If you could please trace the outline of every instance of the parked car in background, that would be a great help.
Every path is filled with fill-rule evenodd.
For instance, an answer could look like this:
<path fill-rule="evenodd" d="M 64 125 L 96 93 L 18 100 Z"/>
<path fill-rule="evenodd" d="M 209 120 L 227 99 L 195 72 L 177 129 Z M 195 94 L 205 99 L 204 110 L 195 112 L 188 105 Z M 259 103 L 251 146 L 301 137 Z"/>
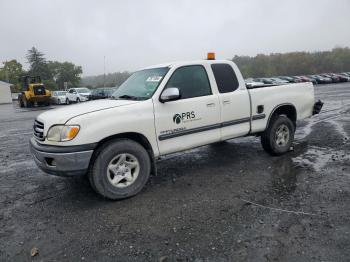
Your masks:
<path fill-rule="evenodd" d="M 51 94 L 51 103 L 56 104 L 62 104 L 66 103 L 66 93 L 68 92 L 64 91 L 53 91 Z"/>
<path fill-rule="evenodd" d="M 299 83 L 304 82 L 297 76 L 290 76 L 294 79 L 295 83 Z"/>
<path fill-rule="evenodd" d="M 273 85 L 274 83 L 272 79 L 268 78 L 257 78 L 253 80 L 255 81 L 253 82 L 261 82 L 267 85 Z"/>
<path fill-rule="evenodd" d="M 297 83 L 302 82 L 298 79 L 293 77 L 285 76 L 280 76 L 277 78 L 288 81 L 290 83 Z"/>
<path fill-rule="evenodd" d="M 347 76 L 345 77 L 350 77 L 350 73 L 342 72 L 344 73 L 340 73 L 337 75 Z"/>
<path fill-rule="evenodd" d="M 294 78 L 298 80 L 300 82 L 311 82 L 306 80 L 308 79 L 306 79 L 301 76 L 294 76 Z"/>
<path fill-rule="evenodd" d="M 330 75 L 335 76 L 339 78 L 339 82 L 346 82 L 350 81 L 350 77 L 345 75 L 331 73 Z"/>
<path fill-rule="evenodd" d="M 326 77 L 319 75 L 312 75 L 308 76 L 316 80 L 317 84 L 326 84 L 331 83 L 333 82 L 331 78 Z"/>
<path fill-rule="evenodd" d="M 102 88 L 97 88 L 92 90 L 91 93 L 90 99 L 92 100 L 103 99 L 111 97 L 112 93 L 116 90 L 114 88 L 110 87 L 106 87 Z"/>
<path fill-rule="evenodd" d="M 299 76 L 299 78 L 301 81 L 302 82 L 312 82 L 313 84 L 317 84 L 317 81 L 314 79 L 310 77 L 306 76 Z"/>
<path fill-rule="evenodd" d="M 247 78 L 249 79 L 245 79 L 246 86 L 249 88 L 250 87 L 254 87 L 263 86 L 264 84 L 265 83 L 256 81 L 252 78 Z"/>
<path fill-rule="evenodd" d="M 88 101 L 90 96 L 91 96 L 91 92 L 88 88 L 83 88 L 70 88 L 66 94 L 66 103 L 68 104 L 74 102 L 78 103 L 81 102 Z"/>
<path fill-rule="evenodd" d="M 275 84 L 279 84 L 277 85 L 282 84 L 287 84 L 290 82 L 287 80 L 285 80 L 278 77 L 272 77 L 274 78 L 270 78 L 273 82 Z"/>
<path fill-rule="evenodd" d="M 340 78 L 337 76 L 330 74 L 321 74 L 321 76 L 328 78 L 330 78 L 331 79 L 333 83 L 338 83 L 340 82 Z"/>

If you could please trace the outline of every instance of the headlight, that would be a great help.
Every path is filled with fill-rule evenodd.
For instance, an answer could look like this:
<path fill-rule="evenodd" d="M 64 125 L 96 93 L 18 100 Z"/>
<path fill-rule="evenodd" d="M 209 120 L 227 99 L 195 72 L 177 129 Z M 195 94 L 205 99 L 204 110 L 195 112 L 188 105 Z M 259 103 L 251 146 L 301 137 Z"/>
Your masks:
<path fill-rule="evenodd" d="M 69 126 L 61 125 L 55 125 L 50 128 L 47 134 L 47 140 L 52 141 L 60 142 L 69 141 L 76 137 L 80 129 L 80 127 L 76 125 Z"/>

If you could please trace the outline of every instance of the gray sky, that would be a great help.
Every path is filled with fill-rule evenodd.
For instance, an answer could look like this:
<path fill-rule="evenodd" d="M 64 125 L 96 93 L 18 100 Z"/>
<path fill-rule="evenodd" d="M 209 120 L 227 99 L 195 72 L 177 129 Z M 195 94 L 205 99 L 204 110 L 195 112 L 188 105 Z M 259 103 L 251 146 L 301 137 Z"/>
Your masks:
<path fill-rule="evenodd" d="M 350 46 L 350 0 L 344 0 L 191 0 L 137 0 L 120 1 L 116 0 L 75 1 L 71 0 L 0 0 L 1 11 L 0 18 L 0 61 L 16 59 L 24 64 L 26 51 L 34 46 L 46 54 L 47 60 L 70 61 L 83 67 L 84 75 L 103 74 L 103 57 L 106 56 L 106 71 L 134 70 L 148 65 L 177 60 L 203 59 L 208 51 L 215 51 L 218 58 L 231 58 L 235 55 L 254 55 L 258 53 L 327 50 L 337 46 Z"/>

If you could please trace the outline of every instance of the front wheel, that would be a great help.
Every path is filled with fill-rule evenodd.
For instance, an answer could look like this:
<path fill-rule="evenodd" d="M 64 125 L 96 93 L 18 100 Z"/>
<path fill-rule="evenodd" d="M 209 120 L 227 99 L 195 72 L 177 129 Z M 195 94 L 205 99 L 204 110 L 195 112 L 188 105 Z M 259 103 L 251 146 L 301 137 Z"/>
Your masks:
<path fill-rule="evenodd" d="M 89 180 L 93 189 L 102 196 L 113 200 L 126 198 L 136 195 L 144 186 L 149 178 L 151 167 L 151 163 L 149 155 L 143 146 L 136 142 L 128 139 L 117 139 L 101 147 L 98 151 L 95 159 L 89 171 Z"/>
<path fill-rule="evenodd" d="M 266 151 L 272 155 L 281 155 L 289 151 L 294 139 L 295 127 L 293 123 L 288 117 L 281 115 L 276 115 L 278 116 L 273 116 L 268 127 L 262 135 L 261 138 L 261 143 L 265 151 Z"/>
<path fill-rule="evenodd" d="M 18 98 L 18 102 L 20 107 L 23 108 L 24 106 L 24 105 L 23 101 L 22 96 L 19 95 Z"/>
<path fill-rule="evenodd" d="M 78 97 L 76 101 L 78 103 L 80 103 L 80 99 Z"/>
<path fill-rule="evenodd" d="M 69 99 L 67 97 L 66 99 L 66 104 L 69 105 L 70 103 Z"/>

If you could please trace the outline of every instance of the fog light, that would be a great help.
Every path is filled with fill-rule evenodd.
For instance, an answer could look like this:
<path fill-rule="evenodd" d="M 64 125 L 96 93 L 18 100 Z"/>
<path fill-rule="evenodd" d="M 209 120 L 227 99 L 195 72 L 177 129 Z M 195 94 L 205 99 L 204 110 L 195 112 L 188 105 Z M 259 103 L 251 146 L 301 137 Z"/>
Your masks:
<path fill-rule="evenodd" d="M 47 165 L 50 166 L 55 167 L 56 165 L 56 161 L 52 158 L 45 158 Z"/>

